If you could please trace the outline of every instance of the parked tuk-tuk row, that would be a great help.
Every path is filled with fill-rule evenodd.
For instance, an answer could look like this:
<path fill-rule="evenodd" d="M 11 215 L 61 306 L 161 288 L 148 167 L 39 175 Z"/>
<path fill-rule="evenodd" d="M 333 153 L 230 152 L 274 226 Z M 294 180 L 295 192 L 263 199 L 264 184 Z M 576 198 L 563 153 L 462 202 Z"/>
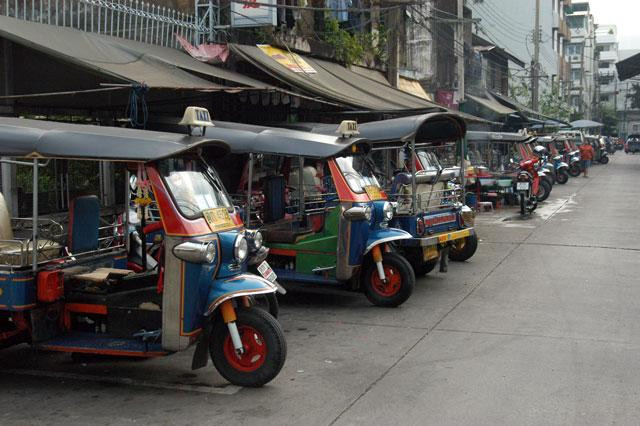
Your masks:
<path fill-rule="evenodd" d="M 522 133 L 468 132 L 461 117 L 448 113 L 433 113 L 359 125 L 353 121 L 330 124 L 299 123 L 289 129 L 213 121 L 205 108 L 189 107 L 180 121 L 184 134 L 81 125 L 0 117 L 0 162 L 31 190 L 29 202 L 4 186 L 0 204 L 0 348 L 26 342 L 41 350 L 141 357 L 165 356 L 195 346 L 192 369 L 206 367 L 209 357 L 220 374 L 232 384 L 260 387 L 277 376 L 285 362 L 287 350 L 276 294 L 301 285 L 361 292 L 374 306 L 398 307 L 411 297 L 418 276 L 431 272 L 438 264 L 440 273 L 448 271 L 450 261 L 467 261 L 478 250 L 474 210 L 480 202 L 518 204 L 522 214 L 530 213 L 549 195 L 554 184 L 564 184 L 581 169 L 573 134 L 560 134 L 538 138 Z"/>

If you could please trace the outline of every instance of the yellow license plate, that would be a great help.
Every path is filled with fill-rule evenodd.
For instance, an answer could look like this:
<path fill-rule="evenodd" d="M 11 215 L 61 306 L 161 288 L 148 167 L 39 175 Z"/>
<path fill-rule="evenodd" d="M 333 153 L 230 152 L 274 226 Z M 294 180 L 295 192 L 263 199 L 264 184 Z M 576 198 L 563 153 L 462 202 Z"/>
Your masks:
<path fill-rule="evenodd" d="M 426 262 L 430 260 L 437 259 L 439 256 L 438 248 L 435 244 L 434 246 L 430 246 L 426 247 L 423 248 L 423 261 Z"/>
<path fill-rule="evenodd" d="M 470 234 L 470 232 L 467 228 L 466 230 L 462 230 L 444 234 L 440 235 L 438 238 L 439 243 L 444 243 L 450 241 L 468 237 Z"/>
<path fill-rule="evenodd" d="M 373 201 L 384 199 L 384 198 L 380 190 L 380 188 L 374 185 L 371 185 L 364 188 L 370 200 Z"/>
<path fill-rule="evenodd" d="M 203 216 L 213 233 L 214 232 L 218 232 L 234 228 L 236 226 L 231 217 L 226 207 L 216 208 L 203 211 Z"/>

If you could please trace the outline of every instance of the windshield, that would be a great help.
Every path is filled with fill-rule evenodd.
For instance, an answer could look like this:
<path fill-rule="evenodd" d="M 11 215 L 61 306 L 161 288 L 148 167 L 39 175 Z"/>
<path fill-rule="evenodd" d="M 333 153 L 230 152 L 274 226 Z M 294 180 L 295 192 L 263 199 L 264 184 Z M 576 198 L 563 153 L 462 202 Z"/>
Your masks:
<path fill-rule="evenodd" d="M 160 161 L 158 169 L 166 183 L 169 190 L 181 213 L 186 217 L 193 218 L 201 216 L 204 210 L 222 207 L 231 208 L 232 206 L 219 178 L 214 169 L 210 167 L 201 159 L 179 158 L 172 158 Z"/>
<path fill-rule="evenodd" d="M 340 170 L 352 191 L 357 193 L 361 193 L 365 192 L 365 187 L 371 186 L 380 187 L 379 183 L 375 176 L 374 171 L 369 162 L 362 156 L 347 156 L 343 157 L 337 157 L 336 162 Z"/>
<path fill-rule="evenodd" d="M 438 159 L 434 152 L 426 151 L 419 151 L 417 154 L 419 160 L 422 167 L 426 171 L 438 171 L 441 167 Z"/>

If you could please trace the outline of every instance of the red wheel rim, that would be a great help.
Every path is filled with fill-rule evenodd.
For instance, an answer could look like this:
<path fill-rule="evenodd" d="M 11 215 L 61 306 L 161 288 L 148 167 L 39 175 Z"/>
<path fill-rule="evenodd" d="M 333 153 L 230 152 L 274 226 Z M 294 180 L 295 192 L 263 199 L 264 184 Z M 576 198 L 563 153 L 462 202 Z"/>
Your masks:
<path fill-rule="evenodd" d="M 239 325 L 238 329 L 245 352 L 241 355 L 237 354 L 230 336 L 226 337 L 223 347 L 224 356 L 231 367 L 239 371 L 246 372 L 253 372 L 260 368 L 265 362 L 267 351 L 266 343 L 261 335 L 257 330 L 250 326 L 244 325 Z"/>
<path fill-rule="evenodd" d="M 374 292 L 384 297 L 390 297 L 398 293 L 402 286 L 402 277 L 397 269 L 388 265 L 383 265 L 384 271 L 386 279 L 386 283 L 379 278 L 377 267 L 373 269 L 371 275 L 371 281 Z"/>

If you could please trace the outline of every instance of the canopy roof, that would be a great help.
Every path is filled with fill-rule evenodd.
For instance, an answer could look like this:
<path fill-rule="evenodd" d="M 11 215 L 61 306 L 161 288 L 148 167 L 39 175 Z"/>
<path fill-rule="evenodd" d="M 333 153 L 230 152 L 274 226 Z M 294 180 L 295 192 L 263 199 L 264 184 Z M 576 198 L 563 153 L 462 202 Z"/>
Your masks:
<path fill-rule="evenodd" d="M 232 51 L 240 57 L 274 78 L 302 91 L 355 109 L 363 109 L 377 111 L 405 111 L 409 110 L 422 111 L 433 109 L 443 110 L 438 105 L 352 71 L 339 64 L 311 57 L 298 55 L 299 61 L 304 63 L 299 66 L 297 71 L 292 69 L 270 56 L 257 46 L 230 44 Z"/>
<path fill-rule="evenodd" d="M 578 120 L 570 123 L 571 127 L 576 129 L 587 128 L 595 128 L 604 126 L 604 124 L 590 120 Z"/>
<path fill-rule="evenodd" d="M 363 138 L 342 138 L 335 135 L 312 133 L 304 131 L 220 121 L 214 121 L 215 127 L 207 129 L 207 134 L 214 134 L 227 142 L 234 153 L 252 153 L 275 154 L 290 156 L 302 156 L 310 158 L 326 158 L 336 155 L 355 144 L 360 145 L 369 145 L 368 141 Z"/>
<path fill-rule="evenodd" d="M 528 134 L 518 133 L 489 132 L 469 131 L 466 135 L 467 142 L 511 142 L 509 143 L 524 142 L 534 138 Z"/>
<path fill-rule="evenodd" d="M 403 144 L 414 139 L 416 143 L 429 143 L 455 141 L 463 137 L 466 132 L 465 122 L 458 114 L 437 112 L 427 114 L 410 116 L 386 120 L 365 123 L 359 125 L 360 136 L 365 138 L 374 143 L 396 143 Z M 295 123 L 296 128 L 329 135 L 336 135 L 338 124 Z"/>
<path fill-rule="evenodd" d="M 89 125 L 63 123 L 47 121 L 0 117 L 0 155 L 14 157 L 70 158 L 85 159 L 146 162 L 176 155 L 198 148 L 206 148 L 216 155 L 221 155 L 228 151 L 228 145 L 217 136 L 197 137 L 182 134 Z"/>

